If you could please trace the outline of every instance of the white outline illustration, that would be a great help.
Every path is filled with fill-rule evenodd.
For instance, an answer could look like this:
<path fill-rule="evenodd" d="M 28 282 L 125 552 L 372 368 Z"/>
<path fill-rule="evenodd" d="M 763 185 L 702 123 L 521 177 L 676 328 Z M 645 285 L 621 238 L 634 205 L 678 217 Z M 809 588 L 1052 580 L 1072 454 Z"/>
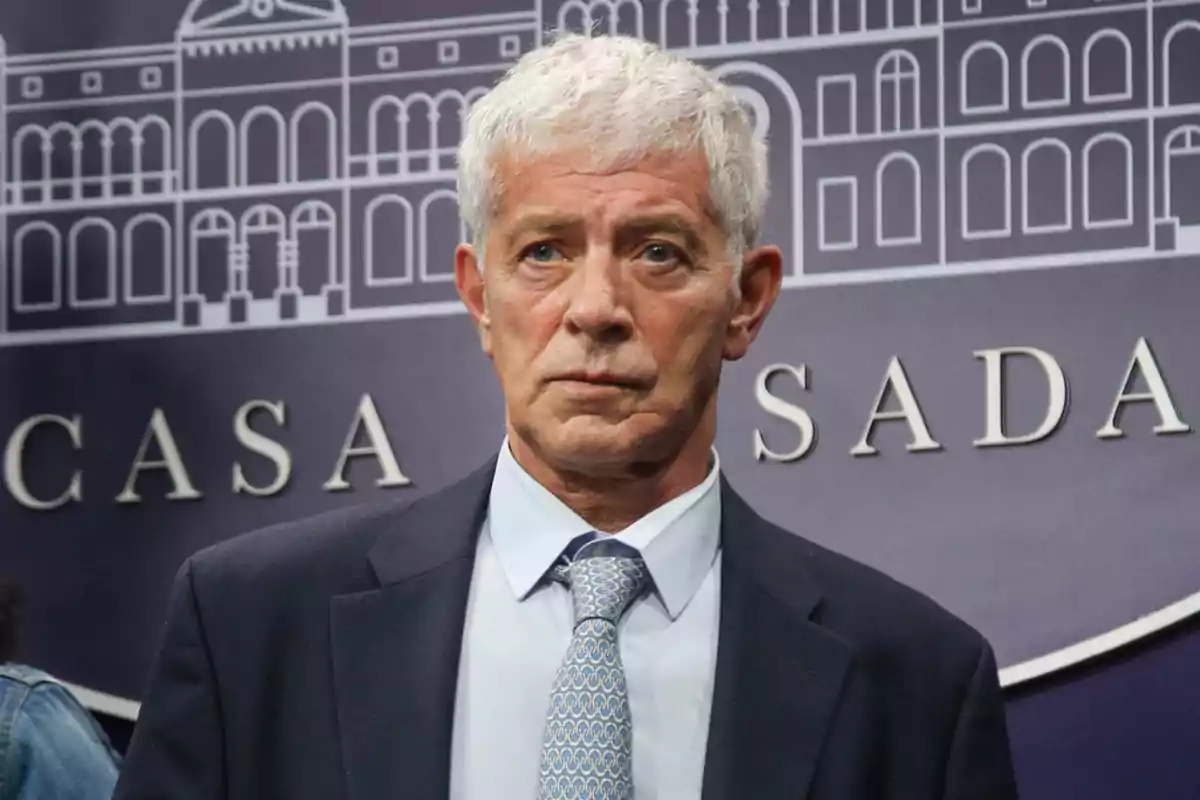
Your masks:
<path fill-rule="evenodd" d="M 1113 29 L 1106 29 L 1094 32 L 1085 43 L 1083 53 L 1083 91 L 1085 102 L 1095 104 L 1127 101 L 1133 98 L 1132 46 L 1127 35 L 1121 31 Z M 1094 86 L 1093 72 L 1097 69 L 1096 62 L 1102 64 L 1113 57 L 1105 55 L 1104 50 L 1106 43 L 1114 41 L 1121 48 L 1119 57 L 1123 66 L 1123 78 L 1122 89 L 1115 91 L 1097 91 Z"/>
<path fill-rule="evenodd" d="M 1008 111 L 1010 104 L 1010 68 L 1008 54 L 999 44 L 989 40 L 975 42 L 965 51 L 960 62 L 959 76 L 960 112 L 964 115 L 978 115 L 991 114 Z M 986 73 L 990 65 L 985 62 L 989 58 L 997 58 L 998 65 L 995 69 L 1000 78 L 1000 90 L 999 99 L 993 102 L 980 102 L 972 99 L 972 91 L 979 92 L 980 78 L 972 78 L 972 68 L 981 69 Z"/>
<path fill-rule="evenodd" d="M 1055 137 L 1045 137 L 1029 143 L 1021 154 L 1022 205 L 1022 233 L 1057 233 L 1068 232 L 1073 229 L 1073 173 L 1070 147 Z M 1031 221 L 1031 216 L 1034 212 L 1034 197 L 1044 198 L 1048 195 L 1053 198 L 1061 195 L 1061 205 L 1056 216 L 1048 221 Z M 1059 153 L 1060 160 L 1053 162 L 1055 172 L 1051 172 L 1045 163 L 1030 165 L 1040 150 Z M 1049 181 L 1057 186 L 1038 183 L 1039 188 L 1046 192 L 1030 190 L 1030 185 L 1035 183 L 1034 176 L 1041 180 Z M 1058 195 L 1051 193 L 1058 189 Z"/>
<path fill-rule="evenodd" d="M 818 182 L 818 229 L 819 233 L 818 246 L 822 252 L 834 252 L 858 249 L 858 177 L 852 175 L 820 178 Z M 834 239 L 829 234 L 832 218 L 843 218 L 848 226 L 847 238 Z M 848 194 L 840 201 L 831 201 L 829 197 L 831 190 L 844 188 L 848 188 Z M 830 204 L 839 210 L 849 211 L 845 214 L 830 214 Z"/>
<path fill-rule="evenodd" d="M 1042 34 L 1031 40 L 1023 50 L 1021 60 L 1022 105 L 1026 108 L 1033 109 L 1055 108 L 1069 106 L 1071 102 L 1071 59 L 1069 50 L 1061 38 L 1051 34 Z M 1059 73 L 1056 95 L 1032 98 L 1032 90 L 1035 85 L 1046 85 L 1053 91 L 1055 86 L 1054 79 L 1046 67 L 1036 61 L 1031 65 L 1039 50 L 1053 51 L 1056 62 L 1054 71 Z"/>
<path fill-rule="evenodd" d="M 853 73 L 819 76 L 817 82 L 818 126 L 818 138 L 826 138 L 834 136 L 853 136 L 858 133 L 857 110 L 857 76 Z M 827 108 L 832 99 L 829 94 L 839 91 L 846 93 L 840 97 L 848 111 L 845 117 L 834 115 L 832 120 Z"/>
<path fill-rule="evenodd" d="M 990 142 L 975 145 L 963 155 L 961 170 L 961 204 L 962 240 L 968 240 L 1009 237 L 1012 233 L 1012 167 L 1009 152 L 1003 147 Z M 986 197 L 987 188 L 995 185 L 988 175 L 973 178 L 972 165 L 986 159 L 998 158 L 1002 174 L 1000 182 L 1001 189 L 999 200 L 1003 223 L 998 225 L 972 224 L 979 216 L 971 214 L 972 200 L 978 208 L 981 196 Z"/>
<path fill-rule="evenodd" d="M 922 207 L 923 203 L 921 167 L 916 158 L 906 151 L 894 151 L 881 159 L 876 169 L 874 189 L 875 207 L 876 244 L 880 247 L 887 247 L 920 244 L 922 240 Z M 912 213 L 911 233 L 898 235 L 886 234 L 885 220 L 889 218 L 889 211 L 884 202 L 885 187 L 889 179 L 889 170 L 894 173 L 897 168 L 903 169 L 906 164 L 912 181 L 912 196 L 907 198 L 896 208 L 891 208 L 890 215 Z"/>
<path fill-rule="evenodd" d="M 932 20 L 920 0 L 887 3 L 777 0 L 663 0 L 655 13 L 641 0 L 533 0 L 533 7 L 460 18 L 355 26 L 334 0 L 190 0 L 171 43 L 68 53 L 12 54 L 0 47 L 0 82 L 20 90 L 0 112 L 0 235 L 6 301 L 0 309 L 0 346 L 461 313 L 449 282 L 450 240 L 464 231 L 446 211 L 454 198 L 454 155 L 467 108 L 519 53 L 541 42 L 543 26 L 556 24 L 644 36 L 708 64 L 734 84 L 762 135 L 772 135 L 775 194 L 791 221 L 789 289 L 1103 263 L 1200 251 L 1200 216 L 1171 192 L 1180 171 L 1200 152 L 1200 142 L 1131 125 L 1200 111 L 1172 71 L 1172 47 L 1200 34 L 1200 11 L 1174 24 L 1146 56 L 1130 34 L 1151 24 L 1150 5 L 1114 4 L 1077 13 L 1093 30 L 1072 46 L 1032 24 L 1067 13 L 1035 6 L 988 17 L 970 0 Z M 1024 165 L 1039 134 L 1071 126 L 1088 127 L 1084 148 L 1063 146 L 1069 176 L 1079 171 L 1083 193 L 1068 191 L 1066 215 L 1039 221 L 1030 206 Z M 878 48 L 868 64 L 789 79 L 755 59 L 761 54 L 861 46 Z M 902 160 L 913 168 L 920 197 L 899 231 L 882 198 Z M 827 194 L 851 184 L 855 203 L 847 242 L 828 242 Z M 806 159 L 823 162 L 827 149 L 862 146 L 853 174 L 804 180 Z M 288 55 L 302 51 L 319 72 L 255 83 L 256 64 L 280 62 L 274 75 L 288 75 Z M 1063 74 L 1042 97 L 1029 75 L 1050 47 Z M 998 156 L 1003 181 L 972 181 L 984 153 Z M 1076 253 L 1043 243 L 1049 230 L 1079 237 Z M 1134 85 L 1133 60 L 1160 65 L 1144 89 Z M 981 221 L 978 215 L 999 202 L 1004 216 Z M 995 28 L 1021 22 L 1018 42 Z M 814 106 L 816 126 L 806 129 L 803 111 Z M 1164 152 L 1157 173 L 1149 174 L 1157 146 Z M 80 237 L 70 233 L 83 219 L 92 221 Z M 1148 209 L 1133 199 L 1144 194 L 1155 201 Z"/>

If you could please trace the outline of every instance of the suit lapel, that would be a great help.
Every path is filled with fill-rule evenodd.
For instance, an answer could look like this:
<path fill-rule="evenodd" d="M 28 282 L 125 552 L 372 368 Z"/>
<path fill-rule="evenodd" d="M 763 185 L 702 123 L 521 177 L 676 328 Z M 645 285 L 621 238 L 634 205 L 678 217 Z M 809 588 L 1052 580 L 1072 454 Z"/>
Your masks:
<path fill-rule="evenodd" d="M 351 800 L 398 797 L 414 800 L 444 800 L 449 791 L 451 741 L 459 657 L 478 532 L 483 520 L 495 460 L 450 489 L 417 501 L 381 533 L 368 557 L 380 588 L 334 598 L 330 605 L 334 687 L 348 790 Z"/>
<path fill-rule="evenodd" d="M 722 482 L 722 548 L 721 605 L 713 703 L 703 785 L 703 800 L 738 800 L 745 797 L 798 800 L 807 796 L 830 725 L 834 718 L 845 675 L 853 660 L 850 645 L 810 619 L 821 602 L 821 593 L 804 568 L 805 541 L 761 520 L 726 483 Z"/>

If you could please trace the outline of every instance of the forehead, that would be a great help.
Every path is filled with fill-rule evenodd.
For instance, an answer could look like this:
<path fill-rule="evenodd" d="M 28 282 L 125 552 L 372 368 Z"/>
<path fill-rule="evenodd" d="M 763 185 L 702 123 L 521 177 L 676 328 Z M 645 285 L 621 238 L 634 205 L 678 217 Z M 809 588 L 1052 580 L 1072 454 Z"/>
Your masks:
<path fill-rule="evenodd" d="M 696 227 L 715 225 L 717 218 L 710 196 L 708 166 L 702 152 L 657 154 L 615 165 L 601 164 L 587 151 L 567 151 L 559 153 L 525 157 L 503 156 L 496 163 L 496 183 L 500 189 L 495 198 L 493 221 L 500 226 L 520 224 L 523 219 L 551 215 L 564 219 L 619 225 L 623 218 L 658 213 L 691 219 Z"/>

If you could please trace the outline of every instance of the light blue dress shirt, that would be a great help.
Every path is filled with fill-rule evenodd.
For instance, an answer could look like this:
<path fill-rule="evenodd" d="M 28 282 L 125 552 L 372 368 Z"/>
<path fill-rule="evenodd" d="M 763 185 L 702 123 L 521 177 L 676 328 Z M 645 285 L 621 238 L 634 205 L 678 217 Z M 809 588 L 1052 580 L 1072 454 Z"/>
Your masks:
<path fill-rule="evenodd" d="M 454 800 L 533 800 L 537 794 L 543 728 L 552 685 L 572 635 L 572 607 L 568 588 L 540 580 L 571 539 L 594 529 L 534 479 L 514 459 L 505 440 L 491 487 L 488 515 L 481 532 L 467 610 L 453 730 L 450 797 Z M 633 724 L 633 775 L 637 800 L 694 800 L 700 796 L 711 706 L 719 614 L 720 518 L 719 464 L 715 452 L 710 472 L 701 484 L 613 535 L 641 552 L 654 581 L 654 591 L 634 603 L 621 622 L 619 635 Z"/>

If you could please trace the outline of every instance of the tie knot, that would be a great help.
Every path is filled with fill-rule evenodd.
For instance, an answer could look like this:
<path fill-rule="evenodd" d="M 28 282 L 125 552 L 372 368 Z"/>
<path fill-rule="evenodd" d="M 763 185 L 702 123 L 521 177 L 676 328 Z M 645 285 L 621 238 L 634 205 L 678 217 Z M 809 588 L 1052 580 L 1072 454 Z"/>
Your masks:
<path fill-rule="evenodd" d="M 571 588 L 576 626 L 588 619 L 603 619 L 615 625 L 630 605 L 645 589 L 649 582 L 649 571 L 636 549 L 615 540 L 604 539 L 585 545 L 567 565 L 559 570 L 559 577 Z"/>

